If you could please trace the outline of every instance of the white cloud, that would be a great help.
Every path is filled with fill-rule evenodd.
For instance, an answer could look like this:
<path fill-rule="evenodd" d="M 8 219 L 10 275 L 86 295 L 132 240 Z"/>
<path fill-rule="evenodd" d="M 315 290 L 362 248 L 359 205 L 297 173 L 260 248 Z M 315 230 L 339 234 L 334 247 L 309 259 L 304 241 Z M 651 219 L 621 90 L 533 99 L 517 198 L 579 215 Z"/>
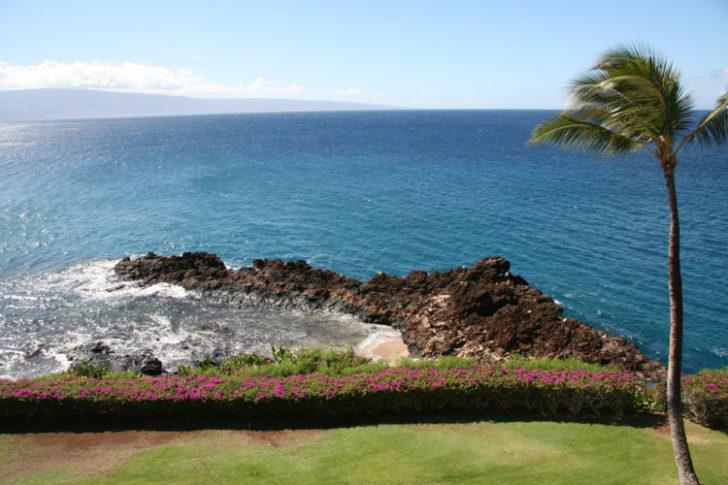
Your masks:
<path fill-rule="evenodd" d="M 294 83 L 287 86 L 278 86 L 260 77 L 249 84 L 229 85 L 205 82 L 203 78 L 185 69 L 171 70 L 167 68 L 129 62 L 118 64 L 96 62 L 92 63 L 79 62 L 69 63 L 61 63 L 47 60 L 37 65 L 15 66 L 0 61 L 0 90 L 52 88 L 72 88 L 196 96 L 219 97 L 266 97 L 285 96 L 304 93 L 306 89 Z"/>
<path fill-rule="evenodd" d="M 259 96 L 278 95 L 302 93 L 306 91 L 304 88 L 294 83 L 286 87 L 271 86 L 269 82 L 262 78 L 258 78 L 254 82 L 247 86 L 241 86 L 233 87 L 232 91 L 243 90 L 241 91 L 248 95 L 261 95 Z"/>

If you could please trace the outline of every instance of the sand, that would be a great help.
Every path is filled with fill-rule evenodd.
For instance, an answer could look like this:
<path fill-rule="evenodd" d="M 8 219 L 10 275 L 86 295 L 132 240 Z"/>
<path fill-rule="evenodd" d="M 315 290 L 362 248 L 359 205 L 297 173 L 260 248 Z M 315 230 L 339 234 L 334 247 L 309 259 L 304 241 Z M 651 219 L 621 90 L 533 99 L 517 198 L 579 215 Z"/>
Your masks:
<path fill-rule="evenodd" d="M 402 357 L 409 356 L 409 352 L 399 332 L 393 328 L 381 325 L 372 325 L 372 334 L 359 344 L 355 350 L 359 354 L 377 360 L 385 360 L 391 364 Z"/>

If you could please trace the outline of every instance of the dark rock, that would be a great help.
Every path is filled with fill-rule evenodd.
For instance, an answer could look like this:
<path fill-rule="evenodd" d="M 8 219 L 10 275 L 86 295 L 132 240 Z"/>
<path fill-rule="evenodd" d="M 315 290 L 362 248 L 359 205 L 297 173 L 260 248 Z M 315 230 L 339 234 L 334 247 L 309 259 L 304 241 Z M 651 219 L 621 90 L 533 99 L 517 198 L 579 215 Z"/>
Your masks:
<path fill-rule="evenodd" d="M 119 353 L 106 344 L 100 341 L 78 346 L 66 351 L 66 357 L 72 362 L 71 367 L 77 366 L 79 362 L 87 362 L 97 367 L 104 367 L 114 372 L 119 371 L 139 373 L 141 372 L 142 363 L 149 352 L 145 350 L 133 355 Z"/>
<path fill-rule="evenodd" d="M 206 322 L 202 324 L 202 328 L 201 326 L 200 329 L 209 331 L 213 332 L 217 330 L 222 330 L 222 325 L 216 322 Z"/>
<path fill-rule="evenodd" d="M 87 362 L 92 364 L 97 367 L 104 367 L 109 369 L 113 369 L 114 353 L 109 346 L 100 341 L 78 346 L 69 350 L 66 354 L 67 359 L 72 362 L 71 367 L 77 366 L 81 362 Z"/>
<path fill-rule="evenodd" d="M 158 359 L 152 356 L 146 356 L 142 361 L 140 367 L 140 372 L 145 375 L 152 376 L 160 376 L 163 372 L 163 366 L 162 362 Z"/>
<path fill-rule="evenodd" d="M 98 360 L 107 358 L 112 352 L 109 346 L 99 341 L 78 346 L 70 350 L 66 355 L 69 360 L 76 361 L 84 360 L 89 361 Z"/>
<path fill-rule="evenodd" d="M 145 265 L 133 265 L 129 258 L 125 258 L 117 264 L 117 268 L 125 268 L 125 273 L 128 278 L 136 280 L 141 280 L 148 284 L 163 282 L 176 282 L 182 284 L 201 284 L 205 282 L 215 281 L 224 277 L 227 271 L 223 262 L 215 255 L 201 252 L 195 253 L 186 252 L 181 256 L 164 257 L 149 253 L 144 257 Z"/>
<path fill-rule="evenodd" d="M 31 349 L 27 351 L 26 350 L 25 357 L 26 359 L 30 359 L 38 357 L 43 356 L 45 352 L 46 344 L 40 344 L 37 348 Z"/>
<path fill-rule="evenodd" d="M 95 343 L 89 344 L 88 349 L 92 354 L 104 355 L 108 355 L 111 351 L 110 347 L 102 342 L 100 341 Z"/>
<path fill-rule="evenodd" d="M 406 277 L 378 273 L 365 284 L 327 270 L 313 268 L 304 261 L 284 262 L 280 260 L 255 259 L 252 266 L 233 271 L 228 270 L 217 256 L 205 253 L 185 253 L 181 256 L 163 257 L 151 253 L 135 260 L 124 258 L 114 270 L 122 277 L 150 284 L 165 282 L 177 284 L 213 297 L 223 297 L 232 302 L 245 300 L 246 295 L 255 295 L 260 303 L 283 306 L 333 309 L 357 315 L 369 322 L 391 325 L 400 330 L 411 353 L 430 357 L 449 354 L 484 358 L 501 357 L 517 353 L 530 357 L 575 358 L 592 363 L 612 364 L 643 377 L 664 378 L 665 366 L 646 357 L 633 342 L 594 328 L 580 321 L 563 317 L 563 311 L 553 300 L 527 284 L 526 280 L 509 272 L 510 262 L 500 257 L 485 258 L 472 267 L 429 273 L 414 270 Z"/>

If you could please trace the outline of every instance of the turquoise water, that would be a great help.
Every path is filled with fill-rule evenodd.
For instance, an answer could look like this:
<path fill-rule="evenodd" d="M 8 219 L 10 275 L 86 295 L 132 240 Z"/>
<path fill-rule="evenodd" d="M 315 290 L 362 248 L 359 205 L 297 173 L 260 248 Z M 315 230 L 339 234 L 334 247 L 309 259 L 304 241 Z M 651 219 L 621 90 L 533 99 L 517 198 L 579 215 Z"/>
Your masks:
<path fill-rule="evenodd" d="M 217 253 L 232 267 L 251 264 L 254 258 L 306 259 L 313 265 L 365 280 L 379 271 L 403 275 L 416 268 L 431 271 L 472 264 L 486 256 L 501 255 L 512 261 L 512 270 L 562 304 L 567 315 L 634 340 L 651 357 L 665 361 L 669 326 L 666 261 L 669 215 L 661 169 L 649 153 L 606 160 L 524 143 L 533 127 L 551 113 L 540 111 L 396 111 L 388 112 L 266 114 L 0 124 L 0 375 L 31 375 L 65 366 L 63 349 L 99 338 L 136 348 L 161 335 L 156 351 L 190 337 L 206 352 L 199 323 L 207 318 L 234 327 L 240 350 L 281 343 L 356 342 L 370 331 L 331 314 L 334 323 L 314 325 L 322 316 L 250 308 L 248 313 L 217 307 L 173 288 L 119 290 L 110 269 L 118 258 L 153 251 L 164 255 L 201 250 Z M 728 150 L 695 147 L 685 149 L 676 175 L 681 213 L 686 315 L 685 370 L 728 365 L 728 292 L 724 289 L 728 265 Z"/>

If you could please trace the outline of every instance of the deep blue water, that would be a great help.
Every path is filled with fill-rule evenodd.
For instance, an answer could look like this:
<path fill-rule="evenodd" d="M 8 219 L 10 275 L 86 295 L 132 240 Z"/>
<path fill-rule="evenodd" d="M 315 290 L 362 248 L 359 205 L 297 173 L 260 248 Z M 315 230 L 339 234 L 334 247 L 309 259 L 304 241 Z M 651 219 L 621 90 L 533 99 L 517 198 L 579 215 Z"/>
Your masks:
<path fill-rule="evenodd" d="M 512 270 L 561 303 L 568 315 L 633 340 L 651 357 L 666 360 L 669 320 L 666 261 L 669 214 L 661 168 L 649 153 L 605 159 L 524 144 L 533 127 L 552 113 L 540 111 L 394 111 L 380 112 L 266 114 L 0 124 L 0 376 L 29 375 L 67 365 L 56 356 L 62 348 L 99 338 L 143 345 L 156 331 L 171 341 L 194 334 L 204 318 L 239 326 L 240 335 L 254 335 L 243 346 L 300 342 L 304 333 L 315 342 L 338 338 L 352 342 L 366 333 L 351 326 L 338 337 L 335 330 L 310 330 L 315 315 L 282 315 L 262 310 L 243 317 L 168 288 L 154 292 L 114 291 L 110 268 L 120 257 L 153 251 L 164 255 L 201 250 L 217 253 L 231 266 L 249 265 L 256 258 L 306 259 L 313 265 L 365 280 L 379 271 L 403 275 L 416 268 L 431 271 L 472 264 L 486 256 L 501 255 L 512 261 Z M 685 370 L 728 365 L 728 290 L 728 149 L 685 148 L 676 175 L 681 214 L 685 309 Z"/>

